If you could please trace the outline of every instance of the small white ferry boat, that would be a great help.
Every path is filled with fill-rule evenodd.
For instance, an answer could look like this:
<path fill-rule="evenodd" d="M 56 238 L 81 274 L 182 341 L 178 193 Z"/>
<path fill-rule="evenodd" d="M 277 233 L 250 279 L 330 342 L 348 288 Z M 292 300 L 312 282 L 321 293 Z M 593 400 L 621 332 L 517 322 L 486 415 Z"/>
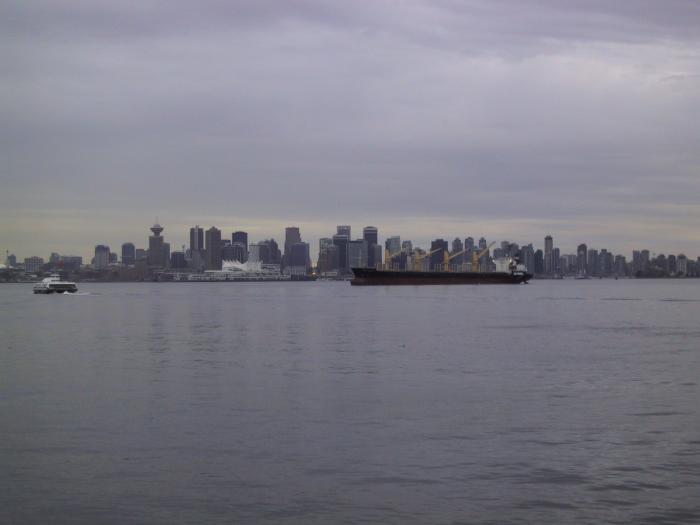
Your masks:
<path fill-rule="evenodd" d="M 73 293 L 77 292 L 77 287 L 74 282 L 62 281 L 59 275 L 53 274 L 49 277 L 44 279 L 33 287 L 33 293 L 38 294 L 65 293 Z"/>

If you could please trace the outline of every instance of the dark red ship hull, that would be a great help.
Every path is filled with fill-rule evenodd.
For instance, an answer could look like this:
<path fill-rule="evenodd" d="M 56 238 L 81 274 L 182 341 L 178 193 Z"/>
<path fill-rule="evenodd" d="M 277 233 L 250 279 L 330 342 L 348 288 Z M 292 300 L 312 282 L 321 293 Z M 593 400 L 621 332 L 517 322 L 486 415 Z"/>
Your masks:
<path fill-rule="evenodd" d="M 352 268 L 354 275 L 351 284 L 357 286 L 386 285 L 444 285 L 473 284 L 518 284 L 525 283 L 533 276 L 525 272 L 491 272 L 487 273 L 471 272 L 435 272 L 378 270 L 367 268 Z"/>

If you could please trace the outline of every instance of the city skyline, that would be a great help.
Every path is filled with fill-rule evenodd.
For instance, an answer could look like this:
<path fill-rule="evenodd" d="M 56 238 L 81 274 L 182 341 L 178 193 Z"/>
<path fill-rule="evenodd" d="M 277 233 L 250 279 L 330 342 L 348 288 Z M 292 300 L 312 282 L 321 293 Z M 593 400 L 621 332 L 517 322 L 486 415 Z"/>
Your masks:
<path fill-rule="evenodd" d="M 700 92 L 700 14 L 694 3 L 641 1 L 627 3 L 524 1 L 415 2 L 398 4 L 386 1 L 355 4 L 309 0 L 292 3 L 233 2 L 197 5 L 179 1 L 129 5 L 77 1 L 65 3 L 6 2 L 1 20 L 6 90 L 0 99 L 3 118 L 0 157 L 4 158 L 0 199 L 0 248 L 35 254 L 45 246 L 83 254 L 94 242 L 115 243 L 133 236 L 157 214 L 173 234 L 198 223 L 226 229 L 245 228 L 255 238 L 278 237 L 287 224 L 300 224 L 313 246 L 329 224 L 374 224 L 425 244 L 436 234 L 449 238 L 473 231 L 494 239 L 537 239 L 550 231 L 569 252 L 582 240 L 628 253 L 640 245 L 677 253 L 700 245 L 699 216 L 700 123 L 693 117 Z M 177 233 L 173 246 L 187 241 Z"/>
<path fill-rule="evenodd" d="M 57 249 L 51 251 L 52 257 L 59 254 L 72 258 L 76 256 L 83 258 L 86 264 L 94 255 L 98 262 L 98 268 L 105 268 L 108 264 L 118 262 L 110 259 L 110 252 L 116 258 L 122 252 L 118 259 L 122 264 L 126 247 L 129 260 L 135 258 L 134 253 L 142 251 L 149 260 L 149 265 L 156 267 L 166 267 L 172 252 L 190 253 L 191 247 L 199 246 L 203 259 L 194 262 L 195 268 L 206 269 L 220 269 L 222 260 L 232 260 L 237 257 L 225 257 L 224 253 L 234 254 L 232 244 L 242 244 L 246 260 L 249 248 L 270 242 L 276 243 L 276 250 L 281 243 L 279 258 L 282 266 L 288 263 L 293 243 L 306 244 L 306 268 L 315 267 L 321 254 L 321 244 L 326 241 L 334 244 L 336 236 L 345 238 L 345 242 L 364 240 L 379 246 L 392 246 L 392 253 L 411 251 L 415 248 L 429 250 L 436 249 L 436 242 L 452 253 L 467 247 L 469 241 L 481 248 L 486 247 L 487 237 L 479 234 L 448 236 L 433 235 L 428 241 L 422 242 L 397 233 L 383 234 L 383 229 L 374 225 L 357 226 L 353 237 L 351 224 L 337 225 L 335 235 L 330 227 L 324 235 L 316 239 L 310 239 L 301 233 L 305 230 L 298 225 L 286 226 L 281 235 L 256 239 L 241 227 L 231 230 L 211 226 L 205 229 L 198 224 L 190 227 L 186 232 L 187 242 L 175 244 L 165 234 L 166 228 L 156 221 L 148 230 L 152 233 L 147 238 L 143 248 L 139 248 L 139 243 L 129 239 L 113 244 L 106 243 L 96 244 L 84 254 Z M 548 233 L 539 240 L 521 239 L 511 237 L 505 239 L 487 238 L 490 244 L 502 247 L 511 243 L 523 247 L 532 246 L 532 255 L 537 251 L 541 252 L 543 274 L 554 274 L 560 257 L 587 257 L 587 251 L 617 256 L 621 255 L 630 262 L 637 252 L 647 252 L 647 257 L 666 256 L 684 256 L 692 262 L 697 258 L 689 249 L 676 252 L 657 250 L 649 246 L 636 246 L 628 254 L 609 246 L 600 246 L 582 241 L 572 250 L 561 248 L 555 235 Z M 12 256 L 18 261 L 26 259 L 44 259 L 42 254 L 25 255 L 6 248 L 5 255 Z M 377 254 L 364 253 L 365 260 L 371 262 L 376 257 L 384 257 L 381 251 Z M 205 249 L 213 242 L 219 247 L 215 256 Z M 347 261 L 349 245 L 342 249 Z M 223 252 L 225 244 L 230 251 Z M 151 255 L 153 248 L 158 255 Z M 241 242 L 248 239 L 248 245 Z M 98 256 L 104 250 L 105 255 Z"/>

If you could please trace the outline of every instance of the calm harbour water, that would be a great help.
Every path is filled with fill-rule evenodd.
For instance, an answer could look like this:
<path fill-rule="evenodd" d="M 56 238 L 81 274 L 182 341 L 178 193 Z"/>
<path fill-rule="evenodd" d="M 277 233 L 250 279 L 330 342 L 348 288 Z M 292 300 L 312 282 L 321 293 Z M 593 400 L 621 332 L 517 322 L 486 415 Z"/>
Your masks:
<path fill-rule="evenodd" d="M 346 283 L 82 284 L 77 296 L 34 296 L 29 285 L 0 285 L 0 523 L 494 523 L 700 523 L 700 280 L 605 281 L 535 282 L 526 286 L 457 286 L 353 288 Z"/>

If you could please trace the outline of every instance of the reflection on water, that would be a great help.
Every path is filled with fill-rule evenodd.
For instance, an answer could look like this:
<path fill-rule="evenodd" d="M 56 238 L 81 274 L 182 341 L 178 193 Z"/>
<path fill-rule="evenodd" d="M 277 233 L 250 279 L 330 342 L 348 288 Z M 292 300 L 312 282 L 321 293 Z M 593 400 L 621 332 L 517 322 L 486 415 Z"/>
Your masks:
<path fill-rule="evenodd" d="M 0 286 L 1 365 L 0 370 L 0 416 L 3 422 L 3 442 L 0 446 L 0 523 L 144 523 L 327 523 L 331 522 L 420 523 L 697 523 L 700 519 L 697 489 L 700 482 L 700 388 L 696 377 L 700 366 L 700 283 L 693 281 L 617 281 L 536 282 L 527 286 L 352 288 L 346 283 L 144 284 L 84 284 L 73 298 L 31 295 L 31 286 Z"/>

